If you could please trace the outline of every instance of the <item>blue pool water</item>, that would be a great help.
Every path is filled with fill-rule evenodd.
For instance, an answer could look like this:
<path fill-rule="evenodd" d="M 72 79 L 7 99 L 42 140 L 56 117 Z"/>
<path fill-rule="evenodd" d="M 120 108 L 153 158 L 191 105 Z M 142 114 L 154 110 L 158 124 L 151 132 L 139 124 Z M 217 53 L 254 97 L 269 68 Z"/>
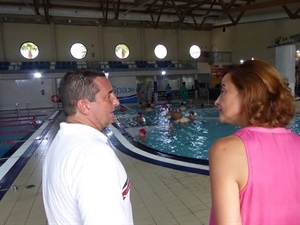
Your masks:
<path fill-rule="evenodd" d="M 134 137 L 136 141 L 140 142 L 147 146 L 159 151 L 175 155 L 198 159 L 208 160 L 208 149 L 215 140 L 233 133 L 239 128 L 228 124 L 223 124 L 218 121 L 218 112 L 216 108 L 204 108 L 196 107 L 192 109 L 197 115 L 196 119 L 186 124 L 175 124 L 175 130 L 170 133 L 169 128 L 168 121 L 165 117 L 166 111 L 159 106 L 152 112 L 148 113 L 139 108 L 133 107 L 128 108 L 125 112 L 116 112 L 116 119 L 130 135 Z M 289 128 L 300 135 L 300 116 L 296 116 Z M 145 128 L 147 131 L 146 140 L 141 140 L 137 137 L 139 128 Z M 136 113 L 141 111 L 146 121 L 143 123 L 138 123 L 136 119 Z M 189 108 L 186 112 L 190 110 Z"/>

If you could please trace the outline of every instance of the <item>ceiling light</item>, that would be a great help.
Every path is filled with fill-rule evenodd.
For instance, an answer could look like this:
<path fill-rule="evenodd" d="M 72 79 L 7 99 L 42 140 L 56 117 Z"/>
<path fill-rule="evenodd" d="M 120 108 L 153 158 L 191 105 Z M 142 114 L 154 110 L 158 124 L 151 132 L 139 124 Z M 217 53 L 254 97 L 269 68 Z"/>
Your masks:
<path fill-rule="evenodd" d="M 37 72 L 35 73 L 34 74 L 35 79 L 36 78 L 40 78 L 42 76 L 41 73 Z"/>

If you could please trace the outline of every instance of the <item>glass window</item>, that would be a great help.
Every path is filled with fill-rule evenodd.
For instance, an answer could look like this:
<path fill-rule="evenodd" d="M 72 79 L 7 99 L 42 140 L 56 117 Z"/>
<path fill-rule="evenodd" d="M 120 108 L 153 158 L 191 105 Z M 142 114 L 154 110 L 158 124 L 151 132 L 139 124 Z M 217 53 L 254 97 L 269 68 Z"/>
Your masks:
<path fill-rule="evenodd" d="M 29 59 L 33 59 L 37 57 L 39 53 L 39 49 L 38 49 L 37 45 L 31 42 L 26 42 L 22 44 L 20 48 L 20 52 L 24 58 Z"/>
<path fill-rule="evenodd" d="M 118 58 L 123 59 L 127 58 L 129 55 L 129 49 L 127 45 L 123 44 L 118 44 L 115 48 L 115 53 Z"/>
<path fill-rule="evenodd" d="M 201 54 L 201 50 L 199 46 L 195 45 L 192 45 L 190 48 L 189 52 L 191 57 L 195 59 L 199 58 Z"/>
<path fill-rule="evenodd" d="M 166 57 L 167 55 L 167 50 L 165 46 L 160 44 L 156 46 L 154 52 L 157 58 L 162 59 Z"/>
<path fill-rule="evenodd" d="M 82 59 L 86 56 L 87 52 L 87 48 L 82 44 L 80 43 L 77 43 L 73 44 L 70 50 L 71 53 L 74 58 L 78 59 Z"/>

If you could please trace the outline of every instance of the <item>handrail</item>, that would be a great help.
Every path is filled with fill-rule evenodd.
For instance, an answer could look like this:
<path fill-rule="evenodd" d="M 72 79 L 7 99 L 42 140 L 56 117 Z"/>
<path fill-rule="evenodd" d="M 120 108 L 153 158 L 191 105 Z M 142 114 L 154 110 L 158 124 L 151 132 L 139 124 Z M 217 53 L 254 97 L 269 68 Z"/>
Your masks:
<path fill-rule="evenodd" d="M 16 106 L 16 112 L 18 116 L 19 114 L 19 103 L 16 103 L 15 108 Z"/>
<path fill-rule="evenodd" d="M 30 112 L 30 103 L 28 101 L 26 104 L 26 109 L 28 112 L 29 114 Z"/>

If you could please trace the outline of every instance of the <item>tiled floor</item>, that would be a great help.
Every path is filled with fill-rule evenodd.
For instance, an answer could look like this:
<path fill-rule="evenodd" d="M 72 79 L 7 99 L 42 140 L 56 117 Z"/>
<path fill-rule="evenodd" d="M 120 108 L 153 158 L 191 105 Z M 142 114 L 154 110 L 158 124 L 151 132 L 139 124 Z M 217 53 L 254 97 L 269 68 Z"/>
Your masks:
<path fill-rule="evenodd" d="M 125 167 L 132 184 L 131 189 L 131 198 L 133 209 L 135 225 L 174 225 L 178 224 L 191 225 L 208 224 L 210 204 L 211 206 L 209 177 L 204 175 L 180 171 L 159 166 L 135 159 L 116 150 L 116 153 Z M 59 122 L 64 119 L 62 114 L 50 130 L 35 152 L 0 202 L 0 225 L 45 225 L 47 224 L 42 201 L 42 166 L 44 155 L 48 147 L 57 131 Z M 97 191 L 95 187 L 91 187 L 91 190 Z M 17 189 L 12 188 L 15 184 Z"/>

